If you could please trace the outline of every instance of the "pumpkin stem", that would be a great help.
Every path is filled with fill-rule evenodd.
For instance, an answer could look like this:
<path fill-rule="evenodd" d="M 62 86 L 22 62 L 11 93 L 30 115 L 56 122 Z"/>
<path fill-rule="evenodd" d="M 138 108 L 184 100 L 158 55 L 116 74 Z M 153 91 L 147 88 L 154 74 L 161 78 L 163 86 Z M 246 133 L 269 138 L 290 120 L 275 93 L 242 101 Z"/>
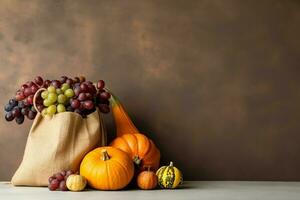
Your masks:
<path fill-rule="evenodd" d="M 107 150 L 105 148 L 102 152 L 102 160 L 105 161 L 110 159 L 110 155 L 109 157 Z"/>
<path fill-rule="evenodd" d="M 169 165 L 169 166 L 173 167 L 173 162 L 171 161 Z"/>
<path fill-rule="evenodd" d="M 147 170 L 148 172 L 151 171 L 151 166 L 147 166 Z"/>
<path fill-rule="evenodd" d="M 134 162 L 138 167 L 141 163 L 141 159 L 137 156 L 136 155 L 133 159 Z"/>

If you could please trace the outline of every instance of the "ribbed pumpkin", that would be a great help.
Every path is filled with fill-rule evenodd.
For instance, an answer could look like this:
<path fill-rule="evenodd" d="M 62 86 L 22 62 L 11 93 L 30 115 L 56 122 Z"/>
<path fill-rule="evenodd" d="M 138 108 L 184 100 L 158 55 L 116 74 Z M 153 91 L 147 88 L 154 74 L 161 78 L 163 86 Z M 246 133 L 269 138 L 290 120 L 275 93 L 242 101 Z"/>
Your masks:
<path fill-rule="evenodd" d="M 118 97 L 114 96 L 110 91 L 111 95 L 110 102 L 111 102 L 112 112 L 113 114 L 116 127 L 116 133 L 117 137 L 127 134 L 137 133 L 139 132 L 137 128 L 135 126 L 128 115 L 121 103 L 117 98 Z"/>
<path fill-rule="evenodd" d="M 85 178 L 83 176 L 76 174 L 71 174 L 73 175 L 69 175 L 67 179 L 66 184 L 67 188 L 72 191 L 82 191 L 85 187 L 87 182 Z"/>
<path fill-rule="evenodd" d="M 111 144 L 111 146 L 115 147 L 129 154 L 132 159 L 137 166 L 141 169 L 145 169 L 146 167 L 150 167 L 155 170 L 158 169 L 160 160 L 160 152 L 153 142 L 148 138 L 144 135 L 139 133 L 134 133 L 136 134 L 126 134 L 120 137 L 117 137 Z"/>
<path fill-rule="evenodd" d="M 172 163 L 171 161 L 169 166 L 163 166 L 159 169 L 157 170 L 156 174 L 158 178 L 158 185 L 162 188 L 175 188 L 184 181 L 183 180 L 182 174 L 179 169 L 174 166 L 173 165 L 173 161 Z"/>
<path fill-rule="evenodd" d="M 93 150 L 86 155 L 82 161 L 80 167 L 80 175 L 84 176 L 87 180 L 89 185 L 95 189 L 106 190 L 118 190 L 123 188 L 128 185 L 132 178 L 134 174 L 134 166 L 129 156 L 124 152 L 116 148 L 112 147 L 101 147 Z"/>
<path fill-rule="evenodd" d="M 137 184 L 140 189 L 146 190 L 150 190 L 156 188 L 158 181 L 157 176 L 152 170 L 151 172 L 149 167 L 147 171 L 143 171 L 138 175 L 137 180 Z"/>

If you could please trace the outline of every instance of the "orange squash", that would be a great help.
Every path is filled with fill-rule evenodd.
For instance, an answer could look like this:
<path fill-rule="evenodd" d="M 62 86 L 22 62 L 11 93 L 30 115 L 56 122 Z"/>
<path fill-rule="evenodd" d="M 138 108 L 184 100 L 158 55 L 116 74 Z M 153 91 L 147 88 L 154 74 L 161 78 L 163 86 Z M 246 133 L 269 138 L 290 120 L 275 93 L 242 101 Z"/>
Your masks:
<path fill-rule="evenodd" d="M 96 189 L 103 190 L 118 190 L 126 187 L 133 177 L 134 173 L 134 166 L 129 156 L 124 152 L 120 150 L 113 147 L 101 147 L 93 150 L 86 155 L 82 161 L 80 167 L 80 175 L 86 178 L 90 186 Z"/>
<path fill-rule="evenodd" d="M 125 134 L 121 137 L 117 137 L 111 144 L 111 146 L 120 149 L 125 152 L 128 153 L 134 162 L 140 169 L 144 169 L 149 166 L 150 167 L 155 170 L 158 169 L 160 160 L 160 152 L 153 142 L 149 138 L 142 134 L 138 133 L 133 133 L 135 134 Z"/>
<path fill-rule="evenodd" d="M 140 189 L 149 190 L 153 189 L 157 187 L 158 179 L 156 173 L 152 171 L 151 172 L 149 167 L 147 171 L 143 171 L 138 175 L 137 180 L 137 184 Z"/>
<path fill-rule="evenodd" d="M 110 92 L 111 94 L 111 98 L 110 98 L 113 116 L 114 116 L 114 120 L 116 125 L 116 133 L 117 137 L 121 136 L 125 134 L 137 133 L 139 132 L 138 130 L 133 123 L 127 113 L 119 100 Z"/>

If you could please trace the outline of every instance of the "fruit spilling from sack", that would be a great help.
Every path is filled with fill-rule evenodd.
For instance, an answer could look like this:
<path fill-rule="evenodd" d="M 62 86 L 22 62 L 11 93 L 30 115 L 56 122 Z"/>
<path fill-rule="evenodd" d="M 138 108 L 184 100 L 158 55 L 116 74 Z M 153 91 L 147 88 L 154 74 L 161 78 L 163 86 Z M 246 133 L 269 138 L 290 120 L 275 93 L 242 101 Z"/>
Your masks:
<path fill-rule="evenodd" d="M 44 80 L 42 77 L 38 76 L 32 81 L 30 81 L 22 85 L 13 98 L 9 100 L 8 104 L 4 108 L 6 112 L 5 115 L 5 120 L 10 121 L 14 120 L 19 124 L 23 124 L 26 115 L 27 119 L 33 120 L 38 112 L 42 113 L 42 115 L 47 115 L 51 116 L 57 113 L 66 112 L 75 112 L 79 114 L 83 117 L 85 117 L 96 110 L 98 108 L 103 113 L 109 113 L 110 109 L 109 105 L 110 93 L 105 90 L 105 82 L 101 80 L 94 84 L 90 81 L 86 81 L 85 77 L 81 76 L 80 77 L 70 78 L 66 76 L 62 76 L 59 80 Z"/>

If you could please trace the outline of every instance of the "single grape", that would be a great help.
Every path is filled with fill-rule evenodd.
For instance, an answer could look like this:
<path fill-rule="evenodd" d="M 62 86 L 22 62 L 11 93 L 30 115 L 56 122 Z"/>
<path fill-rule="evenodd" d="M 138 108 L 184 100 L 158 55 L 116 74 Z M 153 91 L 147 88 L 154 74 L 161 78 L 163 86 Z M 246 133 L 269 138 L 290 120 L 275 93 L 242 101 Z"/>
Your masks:
<path fill-rule="evenodd" d="M 62 104 L 58 104 L 57 107 L 57 112 L 59 113 L 67 111 L 66 110 L 65 106 Z"/>
<path fill-rule="evenodd" d="M 69 78 L 66 80 L 66 83 L 70 85 L 70 87 L 73 83 L 73 80 Z"/>
<path fill-rule="evenodd" d="M 105 99 L 109 99 L 111 95 L 109 95 L 111 94 L 105 91 L 103 92 L 101 92 L 99 96 L 101 97 L 99 98 Z"/>
<path fill-rule="evenodd" d="M 48 182 L 51 183 L 52 181 L 52 180 L 56 179 L 55 176 L 51 176 L 48 178 Z"/>
<path fill-rule="evenodd" d="M 48 90 L 49 93 L 55 93 L 56 92 L 56 88 L 53 86 L 49 86 L 47 90 Z"/>
<path fill-rule="evenodd" d="M 6 122 L 7 121 L 11 121 L 15 118 L 12 113 L 13 112 L 7 112 L 5 115 Z"/>
<path fill-rule="evenodd" d="M 54 103 L 57 101 L 57 94 L 55 93 L 49 93 L 47 99 L 48 100 L 53 104 Z"/>
<path fill-rule="evenodd" d="M 36 105 L 39 112 L 43 112 L 42 111 L 44 108 L 45 107 L 41 104 L 37 104 L 39 105 Z"/>
<path fill-rule="evenodd" d="M 66 176 L 68 176 L 74 173 L 72 170 L 68 170 L 67 172 L 66 170 Z"/>
<path fill-rule="evenodd" d="M 25 88 L 24 93 L 24 94 L 26 97 L 32 94 L 32 92 L 31 88 Z"/>
<path fill-rule="evenodd" d="M 104 104 L 100 104 L 99 106 L 99 110 L 103 113 L 109 113 L 110 111 L 110 109 L 108 105 Z"/>
<path fill-rule="evenodd" d="M 55 174 L 56 179 L 59 181 L 60 181 L 64 180 L 64 176 L 60 173 L 56 173 L 58 174 Z"/>
<path fill-rule="evenodd" d="M 66 103 L 67 99 L 67 98 L 64 94 L 60 94 L 59 96 L 58 94 L 57 101 L 58 103 L 62 104 Z"/>
<path fill-rule="evenodd" d="M 46 98 L 43 102 L 43 105 L 47 107 L 48 107 L 53 103 L 47 99 Z"/>
<path fill-rule="evenodd" d="M 49 87 L 51 83 L 51 81 L 50 80 L 46 80 L 43 85 L 45 89 L 46 88 Z"/>
<path fill-rule="evenodd" d="M 64 180 L 63 179 L 60 183 L 59 187 L 61 191 L 67 191 L 68 189 L 66 185 L 66 181 Z"/>
<path fill-rule="evenodd" d="M 37 85 L 42 86 L 43 84 L 43 79 L 39 76 L 37 76 L 34 80 L 34 81 Z"/>
<path fill-rule="evenodd" d="M 44 108 L 41 113 L 43 115 L 41 116 L 46 116 L 47 114 L 47 108 Z"/>
<path fill-rule="evenodd" d="M 64 92 L 71 87 L 70 86 L 70 85 L 66 83 L 64 83 L 61 88 L 62 91 Z"/>
<path fill-rule="evenodd" d="M 12 111 L 12 115 L 15 117 L 19 117 L 21 114 L 20 108 L 18 107 L 14 107 Z"/>
<path fill-rule="evenodd" d="M 90 110 L 94 108 L 94 103 L 90 100 L 86 100 L 88 101 L 84 101 L 83 106 L 85 109 Z"/>
<path fill-rule="evenodd" d="M 80 86 L 79 87 L 75 87 L 74 90 L 75 96 L 78 96 L 79 95 L 81 91 Z"/>
<path fill-rule="evenodd" d="M 67 76 L 61 76 L 60 82 L 63 84 L 64 83 L 65 83 L 68 78 Z"/>
<path fill-rule="evenodd" d="M 56 94 L 59 95 L 59 94 L 63 94 L 63 93 L 62 89 L 58 88 L 56 90 Z"/>
<path fill-rule="evenodd" d="M 24 108 L 25 106 L 24 102 L 22 101 L 18 101 L 18 107 L 20 108 Z"/>
<path fill-rule="evenodd" d="M 85 101 L 87 99 L 86 94 L 87 93 L 80 93 L 78 97 L 78 100 L 81 101 Z"/>
<path fill-rule="evenodd" d="M 19 117 L 15 118 L 16 123 L 18 124 L 22 124 L 24 121 L 24 115 L 20 115 Z"/>
<path fill-rule="evenodd" d="M 60 172 L 63 176 L 66 176 L 66 171 L 64 170 Z"/>
<path fill-rule="evenodd" d="M 35 85 L 35 83 L 31 81 L 28 81 L 27 83 L 28 87 L 32 87 L 31 86 Z"/>
<path fill-rule="evenodd" d="M 31 86 L 31 94 L 35 94 L 39 88 L 36 84 L 35 84 Z"/>
<path fill-rule="evenodd" d="M 33 120 L 35 118 L 36 114 L 37 113 L 31 110 L 28 112 L 27 118 L 28 116 L 28 119 Z"/>
<path fill-rule="evenodd" d="M 88 100 L 93 100 L 93 95 L 90 93 L 85 93 L 87 101 Z"/>
<path fill-rule="evenodd" d="M 43 91 L 41 94 L 41 96 L 43 99 L 47 99 L 49 92 L 47 91 Z"/>
<path fill-rule="evenodd" d="M 14 107 L 13 105 L 8 103 L 8 104 L 5 105 L 4 110 L 7 112 L 11 111 Z"/>
<path fill-rule="evenodd" d="M 75 99 L 74 98 L 71 102 L 72 109 L 73 107 L 75 109 L 80 107 L 80 103 L 79 100 Z"/>
<path fill-rule="evenodd" d="M 31 95 L 27 97 L 27 102 L 31 105 L 33 105 L 33 101 L 34 95 Z"/>
<path fill-rule="evenodd" d="M 53 80 L 51 84 L 53 86 L 56 88 L 60 88 L 61 84 L 59 80 Z"/>
<path fill-rule="evenodd" d="M 28 85 L 27 84 L 23 84 L 21 87 L 21 91 L 24 91 L 26 87 L 27 89 Z"/>
<path fill-rule="evenodd" d="M 27 116 L 28 112 L 29 112 L 29 108 L 27 107 L 25 107 L 21 109 L 21 114 L 25 116 Z"/>
<path fill-rule="evenodd" d="M 17 106 L 18 104 L 18 102 L 14 99 L 10 99 L 9 101 L 9 105 L 10 104 L 13 106 Z"/>
<path fill-rule="evenodd" d="M 74 95 L 74 91 L 71 89 L 67 89 L 64 93 L 68 98 L 72 98 Z"/>
<path fill-rule="evenodd" d="M 48 186 L 49 190 L 53 191 L 59 188 L 60 183 L 57 179 L 53 179 L 49 185 Z"/>
<path fill-rule="evenodd" d="M 18 101 L 20 101 L 24 99 L 25 97 L 24 92 L 18 91 L 16 94 L 15 99 Z"/>
<path fill-rule="evenodd" d="M 50 105 L 47 109 L 47 114 L 50 115 L 54 115 L 56 112 L 56 106 L 54 105 Z"/>
<path fill-rule="evenodd" d="M 86 83 L 82 83 L 80 86 L 81 92 L 88 92 L 88 87 Z"/>
<path fill-rule="evenodd" d="M 29 106 L 31 104 L 29 103 L 27 98 L 26 97 L 23 101 L 23 102 L 25 106 Z"/>
<path fill-rule="evenodd" d="M 97 87 L 100 91 L 101 90 L 105 87 L 105 82 L 103 80 L 99 80 L 97 83 Z"/>

